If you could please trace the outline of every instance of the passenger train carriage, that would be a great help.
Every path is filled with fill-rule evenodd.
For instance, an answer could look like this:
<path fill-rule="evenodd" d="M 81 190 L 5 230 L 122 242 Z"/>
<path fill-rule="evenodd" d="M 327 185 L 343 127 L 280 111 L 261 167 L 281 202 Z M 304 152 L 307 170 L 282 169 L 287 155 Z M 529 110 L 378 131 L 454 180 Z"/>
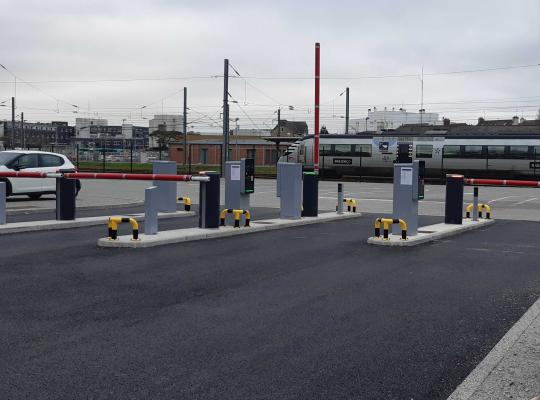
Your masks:
<path fill-rule="evenodd" d="M 540 135 L 525 135 L 521 137 L 506 137 L 482 135 L 463 137 L 454 136 L 450 137 L 439 134 L 414 136 L 410 135 L 401 136 L 335 135 L 320 135 L 319 164 L 320 173 L 323 177 L 362 176 L 392 176 L 392 165 L 396 157 L 397 143 L 408 143 L 414 159 L 425 160 L 426 177 L 440 178 L 449 173 L 460 173 L 470 177 L 529 178 L 540 178 Z M 303 163 L 305 170 L 313 169 L 313 135 L 308 135 L 294 143 L 279 160 Z"/>

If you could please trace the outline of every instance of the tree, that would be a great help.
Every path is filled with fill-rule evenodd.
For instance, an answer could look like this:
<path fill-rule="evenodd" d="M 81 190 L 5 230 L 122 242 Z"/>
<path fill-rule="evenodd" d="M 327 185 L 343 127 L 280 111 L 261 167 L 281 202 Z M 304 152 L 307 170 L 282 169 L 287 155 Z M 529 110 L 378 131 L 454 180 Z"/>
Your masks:
<path fill-rule="evenodd" d="M 171 142 L 175 141 L 179 141 L 182 136 L 182 132 L 172 131 L 166 131 L 158 130 L 151 133 L 150 136 L 154 137 L 160 149 L 166 149 Z"/>

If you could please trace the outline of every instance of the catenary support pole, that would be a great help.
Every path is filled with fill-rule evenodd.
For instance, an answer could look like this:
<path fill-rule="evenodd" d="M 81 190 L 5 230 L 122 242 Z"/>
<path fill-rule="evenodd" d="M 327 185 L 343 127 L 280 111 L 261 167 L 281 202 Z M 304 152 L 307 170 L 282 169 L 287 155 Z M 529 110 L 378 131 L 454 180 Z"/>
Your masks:
<path fill-rule="evenodd" d="M 314 172 L 318 175 L 319 167 L 319 119 L 320 87 L 320 43 L 315 43 L 315 104 L 314 115 L 315 119 L 314 124 L 314 143 L 313 154 Z"/>
<path fill-rule="evenodd" d="M 21 131 L 20 135 L 21 141 L 20 139 L 21 144 L 21 148 L 24 149 L 25 147 L 25 139 L 24 134 L 25 136 L 24 129 L 24 112 L 21 112 Z"/>
<path fill-rule="evenodd" d="M 345 125 L 345 134 L 348 134 L 349 132 L 349 87 L 347 87 L 346 90 L 346 106 Z"/>
<path fill-rule="evenodd" d="M 222 162 L 222 166 L 221 171 L 223 176 L 225 169 L 225 165 L 228 160 L 229 136 L 229 118 L 228 95 L 228 84 L 229 64 L 229 60 L 225 58 L 224 63 L 224 81 L 223 104 L 223 141 Z"/>
<path fill-rule="evenodd" d="M 15 121 L 15 97 L 13 97 L 11 98 L 12 102 L 12 119 L 11 128 L 10 145 L 11 149 L 14 149 L 15 132 L 16 128 Z"/>

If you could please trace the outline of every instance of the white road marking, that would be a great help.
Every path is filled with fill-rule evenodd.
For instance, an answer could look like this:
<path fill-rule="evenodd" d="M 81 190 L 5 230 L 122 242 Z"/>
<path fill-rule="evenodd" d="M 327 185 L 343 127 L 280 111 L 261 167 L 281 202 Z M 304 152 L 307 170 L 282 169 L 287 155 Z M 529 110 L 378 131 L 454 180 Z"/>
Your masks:
<path fill-rule="evenodd" d="M 505 196 L 507 197 L 496 198 L 498 199 L 493 199 L 487 202 L 489 203 L 487 204 L 492 203 L 498 201 L 500 201 L 506 199 L 516 197 L 520 197 L 518 196 Z"/>
<path fill-rule="evenodd" d="M 513 204 L 514 206 L 523 204 L 529 202 L 540 199 L 538 198 L 529 198 L 529 199 Z"/>

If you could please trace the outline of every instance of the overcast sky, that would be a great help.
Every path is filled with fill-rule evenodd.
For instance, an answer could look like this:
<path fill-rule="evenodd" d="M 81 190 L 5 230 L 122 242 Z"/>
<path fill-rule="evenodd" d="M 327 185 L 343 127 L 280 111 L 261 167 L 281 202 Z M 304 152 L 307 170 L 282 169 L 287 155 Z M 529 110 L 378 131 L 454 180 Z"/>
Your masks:
<path fill-rule="evenodd" d="M 321 42 L 321 122 L 332 132 L 343 132 L 345 96 L 338 96 L 348 86 L 350 90 L 351 118 L 365 118 L 368 107 L 402 107 L 417 112 L 421 98 L 420 71 L 424 65 L 424 109 L 458 121 L 475 122 L 478 117 L 498 118 L 516 115 L 534 119 L 540 107 L 540 66 L 480 72 L 437 75 L 437 73 L 540 64 L 540 0 L 497 1 L 319 1 L 206 1 L 158 0 L 150 1 L 116 0 L 100 1 L 53 0 L 47 1 L 0 0 L 2 19 L 0 39 L 0 63 L 31 86 L 20 81 L 16 84 L 17 114 L 23 111 L 29 121 L 68 120 L 71 124 L 77 116 L 97 116 L 108 119 L 110 124 L 119 124 L 123 120 L 144 126 L 154 113 L 179 113 L 182 106 L 181 88 L 188 87 L 189 119 L 195 130 L 219 130 L 223 91 L 222 69 L 226 57 L 243 78 L 231 79 L 230 94 L 239 104 L 230 104 L 231 118 L 238 118 L 239 126 L 266 128 L 275 125 L 275 110 L 281 106 L 283 119 L 306 120 L 311 130 L 313 125 L 314 71 L 314 42 Z M 0 101 L 9 100 L 15 93 L 14 77 L 0 68 Z M 11 119 L 9 107 L 0 107 L 0 119 Z"/>

